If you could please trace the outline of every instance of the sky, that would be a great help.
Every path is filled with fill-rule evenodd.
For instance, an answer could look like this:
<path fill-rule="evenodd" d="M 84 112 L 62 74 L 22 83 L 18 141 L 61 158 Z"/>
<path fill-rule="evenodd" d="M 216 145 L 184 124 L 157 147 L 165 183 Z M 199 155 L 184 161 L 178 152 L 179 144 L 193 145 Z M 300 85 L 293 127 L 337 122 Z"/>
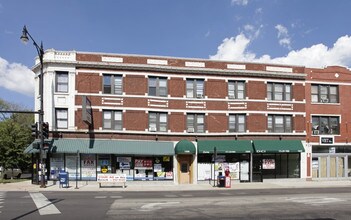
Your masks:
<path fill-rule="evenodd" d="M 42 41 L 45 50 L 52 48 L 56 50 L 146 55 L 250 62 L 286 64 L 322 68 L 329 65 L 338 65 L 351 68 L 351 0 L 172 0 L 73 0 L 31 0 L 0 0 L 0 98 L 28 109 L 34 110 L 34 74 L 31 70 L 38 52 L 31 43 L 25 45 L 19 40 L 24 24 L 38 45 Z"/>

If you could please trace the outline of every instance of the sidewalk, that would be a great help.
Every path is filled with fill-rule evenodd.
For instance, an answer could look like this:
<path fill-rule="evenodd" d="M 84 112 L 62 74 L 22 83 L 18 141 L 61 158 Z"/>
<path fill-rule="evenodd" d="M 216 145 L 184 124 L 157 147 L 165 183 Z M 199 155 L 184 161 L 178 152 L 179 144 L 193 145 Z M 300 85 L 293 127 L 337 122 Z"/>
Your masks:
<path fill-rule="evenodd" d="M 14 183 L 0 184 L 0 191 L 73 191 L 144 191 L 179 191 L 202 190 L 227 190 L 228 188 L 213 187 L 213 182 L 200 182 L 196 184 L 177 185 L 172 182 L 164 182 L 150 181 L 146 182 L 142 181 L 131 181 L 126 183 L 126 188 L 124 188 L 120 185 L 112 186 L 104 186 L 100 188 L 97 182 L 93 181 L 79 181 L 76 189 L 76 181 L 71 181 L 68 188 L 61 188 L 57 182 L 54 186 L 53 181 L 49 181 L 45 188 L 40 188 L 40 186 L 31 184 L 30 180 L 26 181 Z M 268 180 L 263 182 L 245 183 L 235 182 L 237 181 L 232 182 L 230 189 L 234 190 L 253 189 L 265 189 L 288 188 L 311 188 L 334 187 L 351 187 L 351 179 L 341 180 L 316 180 L 308 181 L 300 179 L 296 179 L 292 180 L 288 179 L 281 179 L 279 180 Z"/>

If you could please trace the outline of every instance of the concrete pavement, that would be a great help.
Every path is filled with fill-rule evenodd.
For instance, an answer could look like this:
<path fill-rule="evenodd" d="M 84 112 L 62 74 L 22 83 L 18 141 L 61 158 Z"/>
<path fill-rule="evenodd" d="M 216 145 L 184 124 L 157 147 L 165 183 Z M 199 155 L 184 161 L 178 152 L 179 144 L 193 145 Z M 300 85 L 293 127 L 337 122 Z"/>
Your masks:
<path fill-rule="evenodd" d="M 126 188 L 123 188 L 121 184 L 113 185 L 107 185 L 100 188 L 98 183 L 94 181 L 77 181 L 77 189 L 75 181 L 69 181 L 69 187 L 65 188 L 61 187 L 58 183 L 54 184 L 51 180 L 47 183 L 46 188 L 42 188 L 38 185 L 32 185 L 30 179 L 26 181 L 18 182 L 14 183 L 0 184 L 0 191 L 178 191 L 201 190 L 226 190 L 229 188 L 215 187 L 213 186 L 213 182 L 206 181 L 202 182 L 198 182 L 198 184 L 193 184 L 179 185 L 172 182 L 154 181 L 128 181 L 126 184 Z M 237 181 L 232 181 L 230 189 L 234 190 L 247 189 L 263 189 L 286 188 L 312 188 L 335 187 L 351 187 L 351 179 L 335 180 L 314 180 L 308 181 L 301 179 L 276 179 L 272 180 L 267 180 L 263 182 L 245 183 L 241 183 Z"/>

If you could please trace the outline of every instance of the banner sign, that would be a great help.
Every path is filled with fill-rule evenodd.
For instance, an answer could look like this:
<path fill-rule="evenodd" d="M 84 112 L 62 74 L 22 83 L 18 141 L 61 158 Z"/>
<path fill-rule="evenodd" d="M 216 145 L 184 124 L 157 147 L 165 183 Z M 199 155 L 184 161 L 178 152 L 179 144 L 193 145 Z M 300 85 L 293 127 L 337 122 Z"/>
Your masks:
<path fill-rule="evenodd" d="M 107 182 L 111 183 L 126 182 L 126 174 L 100 174 L 100 172 L 97 176 L 97 182 Z"/>

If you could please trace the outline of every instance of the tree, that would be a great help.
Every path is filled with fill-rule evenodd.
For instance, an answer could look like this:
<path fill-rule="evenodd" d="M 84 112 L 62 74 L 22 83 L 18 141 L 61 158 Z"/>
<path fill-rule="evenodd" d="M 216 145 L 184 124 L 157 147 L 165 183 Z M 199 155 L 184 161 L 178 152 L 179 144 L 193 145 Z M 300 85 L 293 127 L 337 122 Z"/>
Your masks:
<path fill-rule="evenodd" d="M 29 169 L 31 161 L 30 160 L 30 155 L 24 153 L 25 148 L 33 141 L 33 137 L 31 135 L 30 125 L 34 122 L 34 114 L 12 113 L 1 113 L 0 118 L 0 165 L 7 167 L 17 167 L 17 166 L 23 170 Z M 14 104 L 5 102 L 4 100 L 0 99 L 0 110 L 23 110 L 18 106 Z"/>

